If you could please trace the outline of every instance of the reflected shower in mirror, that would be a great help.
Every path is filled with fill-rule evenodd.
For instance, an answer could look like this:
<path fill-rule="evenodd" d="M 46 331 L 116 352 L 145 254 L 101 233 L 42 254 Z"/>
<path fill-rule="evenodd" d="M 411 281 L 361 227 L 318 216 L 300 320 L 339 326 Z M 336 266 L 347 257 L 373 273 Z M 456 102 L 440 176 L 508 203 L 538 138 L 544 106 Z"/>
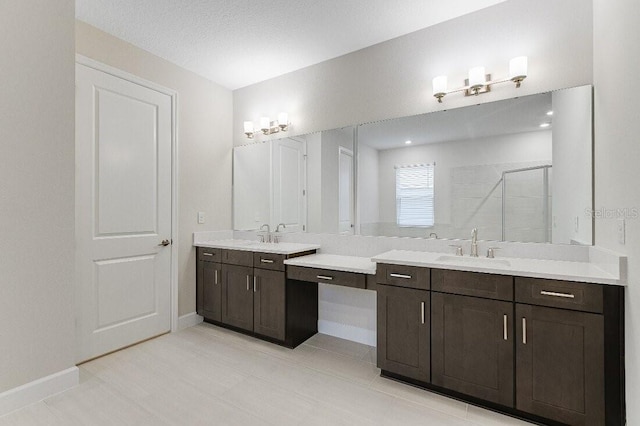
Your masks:
<path fill-rule="evenodd" d="M 585 86 L 462 108 L 366 124 L 358 128 L 358 176 L 359 232 L 364 235 L 455 238 L 469 238 L 471 228 L 478 228 L 480 239 L 531 242 L 547 242 L 571 244 L 592 244 L 592 220 L 586 213 L 592 206 L 592 87 Z"/>

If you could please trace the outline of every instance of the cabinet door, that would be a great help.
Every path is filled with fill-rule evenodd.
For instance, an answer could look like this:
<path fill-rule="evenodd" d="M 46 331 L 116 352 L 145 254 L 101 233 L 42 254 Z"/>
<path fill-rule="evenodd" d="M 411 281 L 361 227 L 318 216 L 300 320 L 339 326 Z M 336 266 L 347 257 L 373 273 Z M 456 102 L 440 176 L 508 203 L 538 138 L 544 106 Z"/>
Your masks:
<path fill-rule="evenodd" d="M 514 368 L 513 303 L 465 296 L 437 293 L 431 293 L 432 301 L 432 383 L 452 390 L 506 406 L 513 407 Z"/>
<path fill-rule="evenodd" d="M 516 408 L 537 415 L 571 425 L 605 425 L 604 408 L 604 353 L 603 316 L 596 314 L 570 311 L 559 309 L 516 304 L 517 345 L 516 350 Z"/>
<path fill-rule="evenodd" d="M 222 277 L 223 281 L 222 292 L 222 322 L 227 324 L 250 331 L 253 331 L 253 268 L 249 267 L 222 264 Z"/>
<path fill-rule="evenodd" d="M 384 370 L 410 378 L 426 382 L 430 381 L 430 358 L 429 313 L 430 307 L 428 291 L 384 285 L 379 285 L 377 292 L 377 335 L 378 367 Z"/>
<path fill-rule="evenodd" d="M 197 313 L 207 319 L 217 321 L 221 321 L 221 301 L 222 295 L 221 291 L 222 287 L 221 264 L 199 260 L 197 266 Z"/>
<path fill-rule="evenodd" d="M 285 273 L 280 271 L 265 270 L 256 268 L 254 271 L 254 297 L 253 310 L 254 332 L 266 336 L 279 340 L 285 340 Z"/>

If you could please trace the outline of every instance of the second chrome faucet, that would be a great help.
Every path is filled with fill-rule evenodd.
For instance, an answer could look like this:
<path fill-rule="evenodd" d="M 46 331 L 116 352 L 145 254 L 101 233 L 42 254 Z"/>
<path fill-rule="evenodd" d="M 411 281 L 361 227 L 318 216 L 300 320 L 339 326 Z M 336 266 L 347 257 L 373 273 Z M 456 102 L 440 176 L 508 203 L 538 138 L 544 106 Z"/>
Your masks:
<path fill-rule="evenodd" d="M 470 256 L 474 257 L 478 257 L 478 250 L 477 237 L 478 229 L 475 227 L 472 231 L 471 247 Z"/>

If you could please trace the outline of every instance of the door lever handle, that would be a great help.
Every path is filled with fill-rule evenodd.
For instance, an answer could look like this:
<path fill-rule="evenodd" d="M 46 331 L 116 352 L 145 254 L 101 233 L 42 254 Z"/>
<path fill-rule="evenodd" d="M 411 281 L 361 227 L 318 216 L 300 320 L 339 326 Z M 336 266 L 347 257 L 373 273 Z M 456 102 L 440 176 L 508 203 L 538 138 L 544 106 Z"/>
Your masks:
<path fill-rule="evenodd" d="M 162 240 L 160 244 L 157 245 L 159 246 L 167 246 L 171 244 L 171 241 L 167 239 L 163 239 L 165 240 Z"/>

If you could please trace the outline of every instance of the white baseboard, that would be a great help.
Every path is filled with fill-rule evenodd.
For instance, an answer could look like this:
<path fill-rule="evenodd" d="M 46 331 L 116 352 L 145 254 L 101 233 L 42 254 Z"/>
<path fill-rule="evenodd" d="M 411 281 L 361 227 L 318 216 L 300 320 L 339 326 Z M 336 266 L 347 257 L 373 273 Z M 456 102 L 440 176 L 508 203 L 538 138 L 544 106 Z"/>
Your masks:
<path fill-rule="evenodd" d="M 194 326 L 202 322 L 203 322 L 203 317 L 194 312 L 178 317 L 178 324 L 177 331 L 183 330 L 183 329 Z"/>
<path fill-rule="evenodd" d="M 376 347 L 377 339 L 375 330 L 371 330 L 348 325 L 324 320 L 318 320 L 318 332 L 340 338 Z"/>
<path fill-rule="evenodd" d="M 41 378 L 4 392 L 0 394 L 0 416 L 19 409 L 33 403 L 41 401 L 46 398 L 76 386 L 79 382 L 79 370 L 76 366 Z"/>

